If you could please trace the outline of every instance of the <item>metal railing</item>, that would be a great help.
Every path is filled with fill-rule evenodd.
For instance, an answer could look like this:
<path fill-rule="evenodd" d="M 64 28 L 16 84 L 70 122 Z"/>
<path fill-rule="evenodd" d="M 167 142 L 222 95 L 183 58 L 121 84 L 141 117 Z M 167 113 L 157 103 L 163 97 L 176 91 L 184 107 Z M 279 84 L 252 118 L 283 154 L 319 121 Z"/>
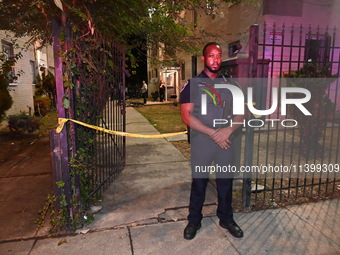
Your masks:
<path fill-rule="evenodd" d="M 283 27 L 265 25 L 260 29 L 257 25 L 251 27 L 249 48 L 250 72 L 253 78 L 261 77 L 263 79 L 260 85 L 255 88 L 256 106 L 267 110 L 272 104 L 272 88 L 277 87 L 279 92 L 282 87 L 304 85 L 312 94 L 311 104 L 307 105 L 313 116 L 309 118 L 299 116 L 297 111 L 288 110 L 287 116 L 283 116 L 277 111 L 264 118 L 280 120 L 273 122 L 265 122 L 265 127 L 247 127 L 242 139 L 243 149 L 241 157 L 241 165 L 248 166 L 259 169 L 273 170 L 273 173 L 248 173 L 244 175 L 243 206 L 247 207 L 262 203 L 271 203 L 285 201 L 292 199 L 298 200 L 327 198 L 328 196 L 339 195 L 340 176 L 339 171 L 340 145 L 340 78 L 340 45 L 340 39 L 336 34 L 336 30 L 306 27 Z M 284 127 L 279 123 L 283 118 L 297 120 L 300 124 L 295 127 Z M 322 81 L 315 86 L 313 79 Z M 283 172 L 283 167 L 289 167 L 287 173 Z M 292 83 L 286 82 L 292 78 Z M 301 80 L 309 82 L 296 82 Z"/>
<path fill-rule="evenodd" d="M 124 65 L 124 52 L 110 40 L 98 36 L 95 41 L 103 41 L 99 48 L 96 43 L 92 45 L 88 42 L 81 44 L 86 51 L 92 53 L 91 57 L 95 66 L 102 71 L 89 73 L 87 64 L 79 63 L 78 69 L 80 74 L 76 77 L 76 81 L 79 85 L 73 91 L 75 119 L 103 128 L 118 131 L 125 131 L 125 84 L 123 71 Z M 91 177 L 88 184 L 89 196 L 101 194 L 122 169 L 125 163 L 125 137 L 117 136 L 80 126 L 77 126 L 75 131 L 77 156 L 87 170 L 87 174 Z"/>
<path fill-rule="evenodd" d="M 55 61 L 55 74 L 56 80 L 58 117 L 73 119 L 99 127 L 119 131 L 125 131 L 125 54 L 123 48 L 115 44 L 112 38 L 106 38 L 96 33 L 92 35 L 75 37 L 71 32 L 71 28 L 64 22 L 53 20 L 53 30 Z M 66 210 L 71 220 L 77 215 L 88 208 L 90 201 L 98 197 L 118 175 L 125 165 L 125 137 L 116 136 L 94 129 L 68 122 L 60 133 L 51 130 L 51 143 L 54 192 L 58 199 L 56 205 L 58 209 Z M 62 203 L 64 208 L 60 208 Z"/>

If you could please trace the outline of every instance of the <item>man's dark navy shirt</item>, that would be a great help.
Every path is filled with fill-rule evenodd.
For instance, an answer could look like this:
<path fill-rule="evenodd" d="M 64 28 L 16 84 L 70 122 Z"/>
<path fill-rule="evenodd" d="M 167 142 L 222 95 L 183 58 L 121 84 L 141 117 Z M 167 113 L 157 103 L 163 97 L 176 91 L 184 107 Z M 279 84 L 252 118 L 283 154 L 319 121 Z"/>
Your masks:
<path fill-rule="evenodd" d="M 194 104 L 193 116 L 197 117 L 202 123 L 209 127 L 214 128 L 221 128 L 221 125 L 214 127 L 214 119 L 230 119 L 232 116 L 232 94 L 228 89 L 224 88 L 214 88 L 215 84 L 226 84 L 228 83 L 225 77 L 221 75 L 217 76 L 214 80 L 207 76 L 203 70 L 200 74 L 192 78 L 187 82 L 184 85 L 180 93 L 180 104 L 190 103 Z M 205 115 L 201 113 L 202 99 L 202 94 L 207 100 L 207 114 Z"/>

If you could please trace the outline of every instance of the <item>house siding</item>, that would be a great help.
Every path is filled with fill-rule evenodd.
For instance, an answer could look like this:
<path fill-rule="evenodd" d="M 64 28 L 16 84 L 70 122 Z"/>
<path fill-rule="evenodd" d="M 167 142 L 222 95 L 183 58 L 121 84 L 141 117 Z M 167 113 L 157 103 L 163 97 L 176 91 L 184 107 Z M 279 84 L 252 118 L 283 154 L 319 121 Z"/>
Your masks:
<path fill-rule="evenodd" d="M 16 43 L 18 47 L 14 47 L 14 54 L 21 52 L 22 56 L 17 62 L 15 66 L 16 71 L 21 73 L 18 79 L 15 83 L 10 84 L 10 94 L 13 100 L 13 104 L 11 108 L 6 112 L 6 116 L 7 115 L 19 114 L 21 112 L 25 112 L 29 113 L 30 108 L 32 115 L 34 112 L 34 104 L 33 97 L 35 93 L 35 84 L 33 83 L 33 79 L 39 72 L 40 61 L 37 57 L 37 52 L 42 52 L 45 57 L 46 68 L 53 72 L 54 68 L 53 50 L 51 46 L 45 47 L 41 49 L 37 50 L 35 48 L 36 44 L 25 48 L 27 42 L 29 41 L 29 37 L 23 37 L 21 38 L 16 38 Z M 11 43 L 13 36 L 10 32 L 6 31 L 0 31 L 0 45 L 2 40 Z M 35 62 L 35 68 L 34 73 L 32 72 L 31 61 Z M 6 122 L 2 122 L 1 127 L 6 126 Z"/>
<path fill-rule="evenodd" d="M 28 49 L 19 49 L 14 46 L 14 54 L 21 52 L 22 56 L 15 65 L 16 71 L 23 72 L 18 78 L 18 80 L 10 85 L 10 94 L 13 100 L 13 104 L 11 108 L 6 112 L 7 115 L 16 114 L 24 111 L 28 112 L 30 106 L 33 110 L 34 105 L 33 103 L 34 87 L 32 81 L 30 61 L 35 61 L 33 46 Z M 11 38 L 9 33 L 4 31 L 0 31 L 0 39 L 11 43 Z M 17 39 L 17 43 L 20 48 L 23 48 L 25 44 L 29 39 L 24 37 Z"/>

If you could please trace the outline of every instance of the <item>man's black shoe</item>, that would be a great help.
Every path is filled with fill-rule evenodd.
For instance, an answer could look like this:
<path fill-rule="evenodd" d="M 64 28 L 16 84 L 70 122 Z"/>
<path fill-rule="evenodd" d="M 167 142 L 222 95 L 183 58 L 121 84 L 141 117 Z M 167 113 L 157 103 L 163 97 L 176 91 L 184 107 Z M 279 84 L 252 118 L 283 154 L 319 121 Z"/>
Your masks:
<path fill-rule="evenodd" d="M 242 238 L 243 236 L 243 232 L 239 226 L 238 226 L 234 220 L 233 220 L 229 222 L 221 221 L 220 220 L 219 225 L 223 228 L 227 229 L 231 235 L 235 236 L 233 237 Z"/>
<path fill-rule="evenodd" d="M 193 239 L 196 235 L 196 233 L 201 227 L 201 223 L 197 224 L 189 222 L 185 229 L 184 230 L 184 238 L 188 240 L 189 240 Z"/>

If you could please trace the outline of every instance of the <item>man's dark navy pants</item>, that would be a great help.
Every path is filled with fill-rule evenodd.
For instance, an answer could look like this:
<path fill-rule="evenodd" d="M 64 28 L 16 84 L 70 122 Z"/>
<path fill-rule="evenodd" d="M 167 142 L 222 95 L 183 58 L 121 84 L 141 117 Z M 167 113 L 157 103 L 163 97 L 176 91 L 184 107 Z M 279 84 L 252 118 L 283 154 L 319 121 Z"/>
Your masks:
<path fill-rule="evenodd" d="M 228 149 L 221 149 L 211 138 L 204 134 L 191 132 L 190 142 L 191 146 L 191 158 L 192 180 L 189 209 L 188 222 L 198 223 L 201 222 L 203 216 L 202 213 L 202 209 L 205 198 L 207 184 L 209 176 L 209 172 L 205 171 L 211 166 L 215 166 L 214 170 L 225 170 L 216 173 L 216 182 L 218 197 L 217 215 L 220 220 L 227 222 L 233 220 L 232 197 L 232 186 L 233 184 L 232 173 L 224 171 L 230 166 L 233 166 L 234 162 L 234 158 L 233 145 Z"/>

